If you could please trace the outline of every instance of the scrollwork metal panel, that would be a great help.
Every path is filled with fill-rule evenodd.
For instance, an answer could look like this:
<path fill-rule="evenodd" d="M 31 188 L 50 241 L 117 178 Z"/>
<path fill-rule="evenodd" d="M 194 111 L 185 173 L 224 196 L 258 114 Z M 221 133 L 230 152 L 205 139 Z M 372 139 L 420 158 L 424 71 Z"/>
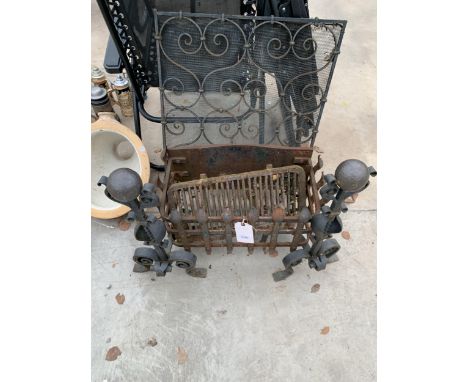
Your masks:
<path fill-rule="evenodd" d="M 334 20 L 251 17 L 161 12 L 154 11 L 157 59 L 151 71 L 159 74 L 162 122 L 164 129 L 164 137 L 167 147 L 208 144 L 277 144 L 290 146 L 313 145 L 320 121 L 347 21 Z"/>

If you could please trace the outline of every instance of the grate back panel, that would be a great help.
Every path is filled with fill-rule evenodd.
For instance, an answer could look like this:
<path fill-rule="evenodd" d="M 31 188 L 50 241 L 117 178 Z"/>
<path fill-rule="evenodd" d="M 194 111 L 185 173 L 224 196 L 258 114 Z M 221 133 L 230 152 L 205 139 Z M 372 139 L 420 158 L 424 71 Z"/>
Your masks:
<path fill-rule="evenodd" d="M 289 19 L 281 18 L 228 16 L 182 13 L 154 12 L 156 36 L 156 60 L 149 69 L 149 74 L 158 73 L 160 88 L 162 121 L 166 147 L 209 144 L 276 144 L 294 146 L 313 144 L 323 110 L 345 27 L 346 21 L 311 19 Z"/>

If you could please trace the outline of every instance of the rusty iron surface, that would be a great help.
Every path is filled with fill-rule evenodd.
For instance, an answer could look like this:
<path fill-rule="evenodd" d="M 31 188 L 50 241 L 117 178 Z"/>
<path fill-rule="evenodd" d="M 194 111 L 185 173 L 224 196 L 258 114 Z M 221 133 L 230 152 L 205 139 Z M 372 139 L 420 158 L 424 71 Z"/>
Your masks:
<path fill-rule="evenodd" d="M 221 216 L 225 213 L 225 209 L 229 208 L 233 215 L 246 217 L 252 208 L 256 208 L 260 216 L 281 215 L 280 210 L 273 210 L 277 207 L 282 207 L 288 215 L 293 215 L 305 206 L 306 200 L 306 176 L 302 167 L 295 165 L 247 172 L 237 174 L 206 178 L 172 184 L 167 191 L 169 206 L 170 210 L 178 209 L 184 217 L 193 215 L 199 211 L 207 212 L 209 216 Z"/>
<path fill-rule="evenodd" d="M 201 174 L 205 174 L 208 177 L 241 173 L 249 171 L 264 170 L 269 163 L 274 167 L 282 167 L 297 164 L 299 165 L 306 164 L 311 157 L 313 152 L 313 148 L 305 147 L 296 148 L 277 146 L 249 145 L 205 145 L 207 146 L 187 147 L 183 147 L 166 150 L 165 155 L 166 162 L 173 158 L 173 172 L 183 181 L 199 179 Z"/>
<path fill-rule="evenodd" d="M 234 247 L 246 247 L 251 254 L 255 247 L 262 247 L 274 256 L 276 247 L 289 247 L 293 250 L 306 244 L 312 230 L 309 218 L 320 209 L 320 203 L 316 177 L 320 177 L 323 164 L 319 156 L 314 165 L 312 158 L 312 149 L 301 148 L 270 147 L 254 145 L 243 147 L 217 145 L 208 147 L 168 149 L 165 154 L 167 167 L 161 204 L 161 213 L 174 244 L 188 250 L 192 247 L 204 247 L 208 254 L 214 247 L 225 247 L 230 254 Z M 245 219 L 252 225 L 254 230 L 255 243 L 251 244 L 237 242 L 234 229 L 234 224 Z"/>

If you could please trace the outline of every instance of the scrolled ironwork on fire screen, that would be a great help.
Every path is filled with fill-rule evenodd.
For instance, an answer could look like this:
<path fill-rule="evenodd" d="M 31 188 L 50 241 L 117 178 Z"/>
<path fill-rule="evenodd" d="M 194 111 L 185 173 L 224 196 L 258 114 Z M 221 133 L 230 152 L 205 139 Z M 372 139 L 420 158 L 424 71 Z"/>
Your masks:
<path fill-rule="evenodd" d="M 169 147 L 206 144 L 263 144 L 297 146 L 313 144 L 318 128 L 345 27 L 346 21 L 311 19 L 295 19 L 194 14 L 159 12 L 154 12 L 157 59 L 149 69 L 151 73 L 158 73 L 161 102 L 161 112 L 165 144 Z"/>

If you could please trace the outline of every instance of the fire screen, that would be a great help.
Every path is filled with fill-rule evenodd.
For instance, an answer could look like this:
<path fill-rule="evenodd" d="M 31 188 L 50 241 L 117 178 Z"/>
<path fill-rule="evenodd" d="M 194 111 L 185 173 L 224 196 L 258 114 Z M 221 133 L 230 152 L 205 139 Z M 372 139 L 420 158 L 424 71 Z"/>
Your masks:
<path fill-rule="evenodd" d="M 346 21 L 311 19 L 293 19 L 260 17 L 248 18 L 237 16 L 173 13 L 154 11 L 157 60 L 148 69 L 148 75 L 158 72 L 165 144 L 168 148 L 191 145 L 218 144 L 264 144 L 293 146 L 312 145 L 318 128 L 345 27 Z"/>

